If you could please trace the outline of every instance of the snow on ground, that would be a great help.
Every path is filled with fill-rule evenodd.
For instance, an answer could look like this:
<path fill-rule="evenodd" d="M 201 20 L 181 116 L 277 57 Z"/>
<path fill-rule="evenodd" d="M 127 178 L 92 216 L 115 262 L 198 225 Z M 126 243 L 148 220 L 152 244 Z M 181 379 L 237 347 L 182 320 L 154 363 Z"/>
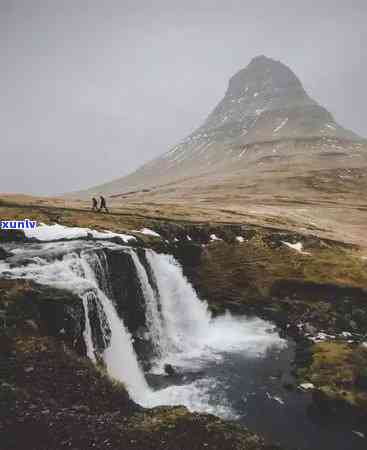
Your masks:
<path fill-rule="evenodd" d="M 133 236 L 125 234 L 114 233 L 108 230 L 102 231 L 92 230 L 88 228 L 72 227 L 67 227 L 59 224 L 49 225 L 41 223 L 34 229 L 25 229 L 24 233 L 27 238 L 34 238 L 40 241 L 55 241 L 65 239 L 69 240 L 74 239 L 86 238 L 90 236 L 95 239 L 110 239 L 116 237 L 120 238 L 126 243 L 131 240 L 135 240 L 137 239 Z"/>
<path fill-rule="evenodd" d="M 239 243 L 242 243 L 246 240 L 241 236 L 237 236 L 236 239 Z"/>
<path fill-rule="evenodd" d="M 152 230 L 148 228 L 144 228 L 140 230 L 134 230 L 134 232 L 140 233 L 146 235 L 157 237 L 161 237 L 160 235 L 153 230 Z"/>
<path fill-rule="evenodd" d="M 218 238 L 215 234 L 211 234 L 210 236 L 210 240 L 213 241 L 220 241 L 223 239 Z"/>
<path fill-rule="evenodd" d="M 336 126 L 332 124 L 326 124 L 326 128 L 327 127 L 333 130 L 336 130 Z"/>
<path fill-rule="evenodd" d="M 282 241 L 282 243 L 292 249 L 297 251 L 302 254 L 306 255 L 310 255 L 310 253 L 308 252 L 304 252 L 303 249 L 303 244 L 300 242 L 299 242 L 295 244 L 290 243 L 285 241 Z"/>
<path fill-rule="evenodd" d="M 288 120 L 288 118 L 287 118 L 283 120 L 280 125 L 276 127 L 273 131 L 273 133 L 277 133 L 278 132 L 287 124 Z"/>
<path fill-rule="evenodd" d="M 352 333 L 344 331 L 341 333 L 341 337 L 345 338 L 349 338 L 353 336 Z"/>
<path fill-rule="evenodd" d="M 300 388 L 305 391 L 310 390 L 312 390 L 316 387 L 311 383 L 302 383 L 301 385 L 300 383 Z"/>
<path fill-rule="evenodd" d="M 324 341 L 327 340 L 333 340 L 337 337 L 334 335 L 330 335 L 323 332 L 319 332 L 314 336 L 309 337 L 309 339 L 315 343 L 319 343 Z"/>
<path fill-rule="evenodd" d="M 268 392 L 266 392 L 267 397 L 269 400 L 273 400 L 278 402 L 279 404 L 284 405 L 285 403 L 283 399 L 280 398 L 282 397 L 277 396 L 273 396 Z"/>
<path fill-rule="evenodd" d="M 363 439 L 365 438 L 365 434 L 361 432 L 353 430 L 352 433 Z"/>

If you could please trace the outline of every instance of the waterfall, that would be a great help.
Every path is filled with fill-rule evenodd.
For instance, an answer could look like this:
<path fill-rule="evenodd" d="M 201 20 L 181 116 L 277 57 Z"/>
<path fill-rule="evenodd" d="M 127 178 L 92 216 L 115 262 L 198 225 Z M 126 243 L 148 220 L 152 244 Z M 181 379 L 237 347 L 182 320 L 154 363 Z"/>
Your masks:
<path fill-rule="evenodd" d="M 111 337 L 110 344 L 103 353 L 103 357 L 109 374 L 114 378 L 124 383 L 134 401 L 140 404 L 150 391 L 142 370 L 139 364 L 133 348 L 131 337 L 118 315 L 114 305 L 110 298 L 99 287 L 97 276 L 98 272 L 101 277 L 101 285 L 105 290 L 110 291 L 109 286 L 109 282 L 104 252 L 100 255 L 94 252 L 82 254 L 80 261 L 84 271 L 85 278 L 91 282 L 97 290 L 98 298 L 101 303 L 107 319 L 111 332 Z"/>
<path fill-rule="evenodd" d="M 162 313 L 167 336 L 174 348 L 180 351 L 190 350 L 192 346 L 196 346 L 198 341 L 202 335 L 207 333 L 211 317 L 210 316 L 206 302 L 200 301 L 192 287 L 183 275 L 182 270 L 174 258 L 170 255 L 158 254 L 150 250 L 146 250 L 146 257 L 149 263 L 157 285 Z"/>
<path fill-rule="evenodd" d="M 112 299 L 108 297 L 110 286 L 105 255 L 103 251 L 92 249 L 79 252 L 72 251 L 61 258 L 50 261 L 45 260 L 37 255 L 33 257 L 33 262 L 13 267 L 6 265 L 1 268 L 10 278 L 23 278 L 33 280 L 38 283 L 72 291 L 81 298 L 84 310 L 85 322 L 85 328 L 83 334 L 85 341 L 88 356 L 94 363 L 96 359 L 91 326 L 89 315 L 90 307 L 89 302 L 95 297 L 100 304 L 106 317 L 111 336 L 104 339 L 109 344 L 102 354 L 108 373 L 114 378 L 123 382 L 133 400 L 141 404 L 150 393 L 150 389 L 145 379 L 144 374 L 138 362 L 132 343 L 131 337 L 117 313 Z M 54 248 L 65 248 L 65 244 L 54 243 Z M 101 325 L 101 332 L 105 333 L 107 328 Z M 96 308 L 98 314 L 99 310 L 98 304 Z M 105 319 L 100 317 L 101 322 Z M 70 249 L 74 250 L 71 244 Z"/>
<path fill-rule="evenodd" d="M 161 357 L 169 352 L 173 348 L 170 348 L 170 343 L 166 331 L 160 310 L 159 301 L 159 297 L 150 284 L 147 273 L 144 267 L 136 253 L 132 250 L 131 254 L 141 286 L 145 300 L 146 314 L 146 321 L 149 332 L 149 335 L 157 355 Z"/>
<path fill-rule="evenodd" d="M 172 255 L 158 254 L 151 250 L 146 250 L 146 256 L 159 293 L 155 294 L 149 285 L 148 278 L 141 266 L 138 270 L 141 282 L 145 285 L 145 291 L 150 293 L 147 299 L 147 311 L 155 311 L 152 315 L 152 326 L 160 336 L 161 354 L 161 359 L 158 363 L 158 372 L 167 363 L 190 368 L 200 367 L 205 364 L 205 360 L 220 359 L 223 352 L 232 352 L 241 351 L 250 356 L 259 356 L 267 351 L 273 345 L 281 345 L 283 341 L 279 337 L 271 328 L 269 324 L 257 318 L 235 317 L 228 313 L 214 319 L 209 311 L 207 303 L 199 299 L 195 291 L 183 274 L 182 269 Z"/>
<path fill-rule="evenodd" d="M 107 259 L 103 247 L 85 243 L 76 244 L 52 243 L 44 246 L 41 250 L 36 245 L 24 260 L 19 260 L 17 265 L 2 264 L 0 268 L 8 277 L 32 279 L 38 283 L 72 291 L 80 297 L 84 308 L 85 326 L 83 333 L 88 357 L 95 363 L 97 354 L 101 356 L 111 377 L 123 382 L 133 400 L 146 407 L 168 404 L 182 404 L 195 411 L 206 411 L 228 417 L 230 409 L 223 398 L 213 400 L 213 391 L 226 392 L 217 379 L 203 376 L 188 384 L 174 385 L 154 392 L 148 384 L 133 347 L 132 338 L 118 314 L 112 296 L 112 289 Z M 280 346 L 283 342 L 269 324 L 259 319 L 239 318 L 227 314 L 213 318 L 208 309 L 207 303 L 199 299 L 195 291 L 183 274 L 182 268 L 171 255 L 158 254 L 151 250 L 145 250 L 147 269 L 133 249 L 115 245 L 114 250 L 130 253 L 145 298 L 145 310 L 148 333 L 156 351 L 152 372 L 161 374 L 165 363 L 173 364 L 182 374 L 199 372 L 212 364 L 218 364 L 228 353 L 240 353 L 252 357 L 262 356 L 273 345 Z M 95 322 L 91 323 L 92 312 L 98 316 L 103 348 L 101 353 L 95 334 Z M 49 258 L 54 254 L 56 259 Z"/>

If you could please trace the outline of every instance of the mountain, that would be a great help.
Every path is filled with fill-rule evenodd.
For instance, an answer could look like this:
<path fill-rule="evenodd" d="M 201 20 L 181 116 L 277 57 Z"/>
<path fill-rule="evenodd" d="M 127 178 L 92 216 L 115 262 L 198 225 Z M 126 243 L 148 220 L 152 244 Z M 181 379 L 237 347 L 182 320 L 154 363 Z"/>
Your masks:
<path fill-rule="evenodd" d="M 263 56 L 258 56 L 251 61 L 247 67 L 237 73 L 231 78 L 225 95 L 201 126 L 180 143 L 161 156 L 149 162 L 130 175 L 79 193 L 74 193 L 73 197 L 83 197 L 101 193 L 107 194 L 116 199 L 133 194 L 173 197 L 181 194 L 190 198 L 201 192 L 200 196 L 206 198 L 213 185 L 218 187 L 222 183 L 235 182 L 239 170 L 249 180 L 256 174 L 260 177 L 264 165 L 274 168 L 293 159 L 295 174 L 298 166 L 319 168 L 358 167 L 358 158 L 352 162 L 350 156 L 351 150 L 353 157 L 360 154 L 364 164 L 366 152 L 360 150 L 365 147 L 365 141 L 355 134 L 337 124 L 332 115 L 308 95 L 296 75 L 285 64 Z M 342 163 L 343 155 L 347 157 L 347 161 Z"/>

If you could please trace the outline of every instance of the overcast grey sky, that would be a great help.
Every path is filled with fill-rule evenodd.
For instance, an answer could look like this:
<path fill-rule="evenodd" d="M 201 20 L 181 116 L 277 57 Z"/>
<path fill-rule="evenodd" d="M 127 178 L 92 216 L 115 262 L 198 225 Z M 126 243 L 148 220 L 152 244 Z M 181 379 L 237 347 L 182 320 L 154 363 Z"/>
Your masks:
<path fill-rule="evenodd" d="M 366 107 L 367 101 L 366 77 L 367 69 L 367 0 L 351 0 L 341 3 L 335 0 L 184 0 L 0 0 L 0 47 L 1 65 L 0 90 L 0 192 L 23 192 L 37 194 L 51 194 L 86 188 L 126 174 L 169 148 L 199 126 L 223 95 L 229 78 L 257 55 L 261 54 L 281 60 L 294 70 L 311 96 L 329 109 L 340 124 L 367 137 Z"/>

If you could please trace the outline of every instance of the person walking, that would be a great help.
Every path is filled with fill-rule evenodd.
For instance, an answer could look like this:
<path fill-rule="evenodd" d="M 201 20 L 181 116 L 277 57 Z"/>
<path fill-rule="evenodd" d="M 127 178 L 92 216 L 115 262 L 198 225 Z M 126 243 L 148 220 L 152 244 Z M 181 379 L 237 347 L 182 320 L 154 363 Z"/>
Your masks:
<path fill-rule="evenodd" d="M 108 214 L 109 212 L 109 211 L 106 205 L 106 201 L 104 197 L 101 194 L 100 199 L 100 206 L 99 210 L 100 212 L 103 208 Z"/>
<path fill-rule="evenodd" d="M 92 211 L 97 211 L 98 209 L 98 203 L 96 198 L 94 196 L 92 199 Z"/>

